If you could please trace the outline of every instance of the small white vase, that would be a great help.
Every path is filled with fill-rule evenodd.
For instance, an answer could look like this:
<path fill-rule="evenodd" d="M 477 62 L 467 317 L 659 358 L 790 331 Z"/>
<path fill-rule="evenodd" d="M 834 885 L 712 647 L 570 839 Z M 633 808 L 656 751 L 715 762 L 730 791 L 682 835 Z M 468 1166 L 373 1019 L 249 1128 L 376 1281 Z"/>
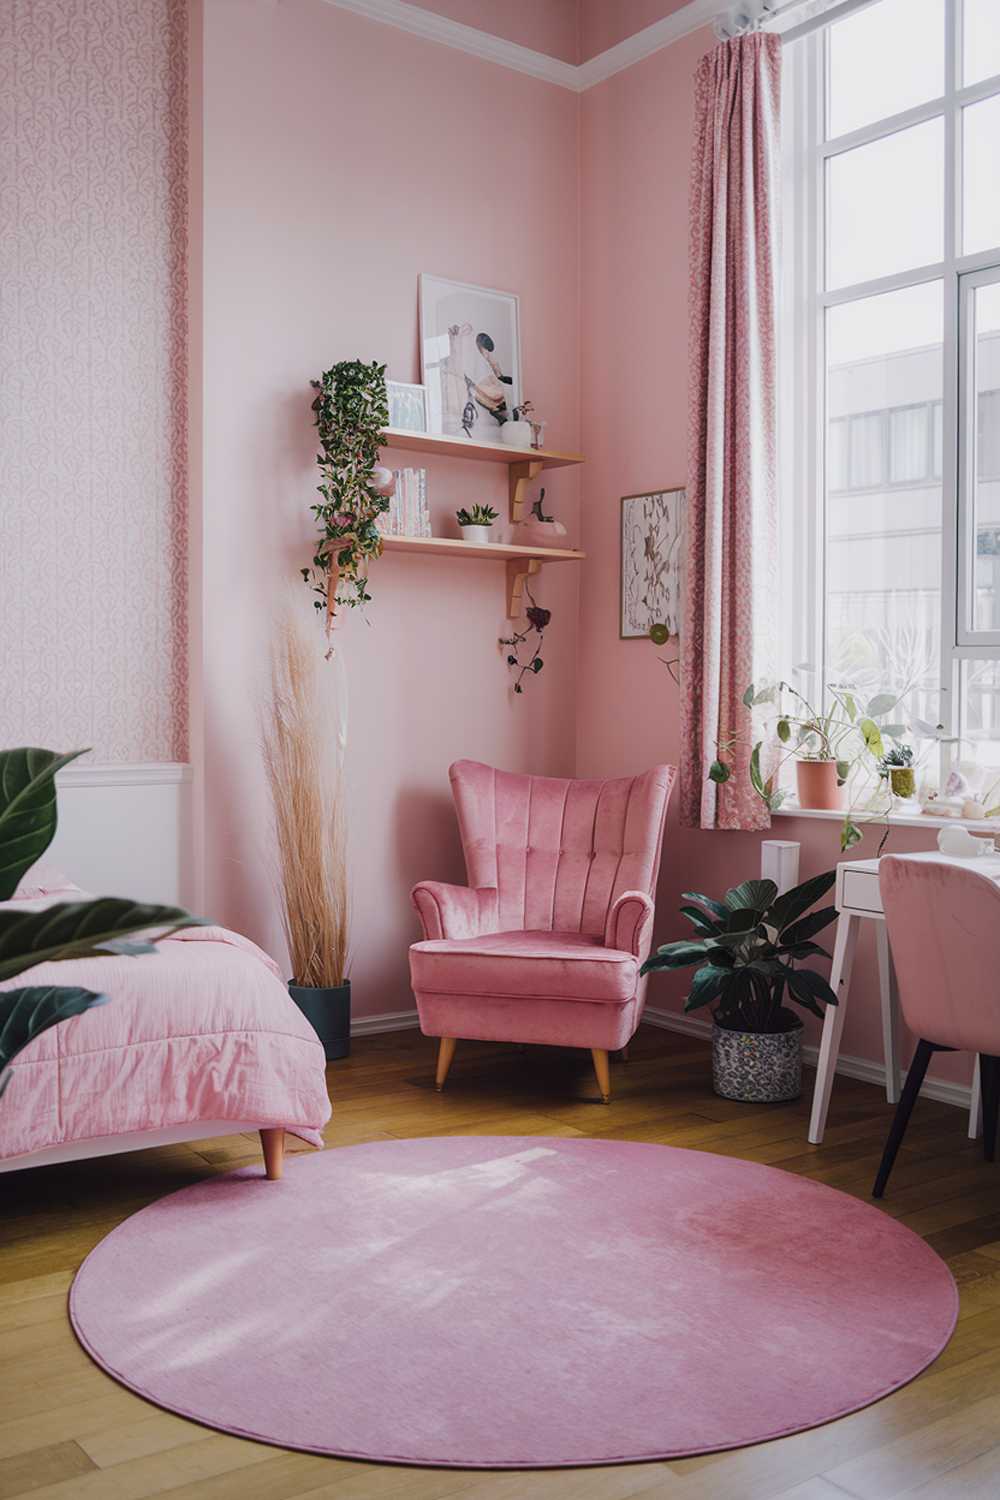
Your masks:
<path fill-rule="evenodd" d="M 504 443 L 514 447 L 528 449 L 532 446 L 532 425 L 526 421 L 518 421 L 508 420 L 501 428 L 501 438 Z"/>
<path fill-rule="evenodd" d="M 478 544 L 488 544 L 490 540 L 490 527 L 485 525 L 467 525 L 461 527 L 462 539 L 466 542 Z"/>

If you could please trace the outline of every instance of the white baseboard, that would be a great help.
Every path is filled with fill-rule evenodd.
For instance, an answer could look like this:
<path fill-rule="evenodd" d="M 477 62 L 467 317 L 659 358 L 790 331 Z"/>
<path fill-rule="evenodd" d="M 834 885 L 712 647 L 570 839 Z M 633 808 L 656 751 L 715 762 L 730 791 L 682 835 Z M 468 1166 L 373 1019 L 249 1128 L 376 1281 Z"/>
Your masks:
<path fill-rule="evenodd" d="M 391 1012 L 386 1012 L 354 1018 L 351 1023 L 351 1036 L 363 1036 L 389 1032 L 414 1029 L 419 1026 L 418 1012 L 414 1009 Z"/>
<path fill-rule="evenodd" d="M 712 1029 L 711 1022 L 664 1009 L 646 1007 L 643 1013 L 643 1020 L 654 1026 L 705 1039 L 710 1037 Z M 835 1072 L 885 1088 L 885 1068 L 883 1064 L 867 1059 L 840 1054 Z M 968 1111 L 971 1100 L 971 1087 L 928 1077 L 921 1092 L 926 1096 Z M 816 1046 L 803 1046 L 803 1058 L 808 1064 L 815 1065 L 818 1053 Z"/>

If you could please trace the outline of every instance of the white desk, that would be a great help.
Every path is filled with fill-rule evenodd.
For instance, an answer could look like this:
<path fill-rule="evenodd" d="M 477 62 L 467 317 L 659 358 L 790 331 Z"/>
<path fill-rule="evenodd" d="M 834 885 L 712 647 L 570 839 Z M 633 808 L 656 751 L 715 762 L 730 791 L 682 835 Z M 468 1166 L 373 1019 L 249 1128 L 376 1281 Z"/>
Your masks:
<path fill-rule="evenodd" d="M 878 960 L 887 1099 L 891 1104 L 899 1101 L 901 1074 L 898 1046 L 898 997 L 878 879 L 879 859 L 845 861 L 838 865 L 834 903 L 839 913 L 830 979 L 831 987 L 838 996 L 838 1004 L 826 1008 L 819 1053 L 808 1139 L 816 1145 L 822 1142 L 839 1051 L 848 1005 L 850 984 L 861 920 L 875 920 Z M 932 851 L 900 856 L 917 860 L 950 863 L 973 869 L 1000 883 L 1000 856 L 960 859 Z M 977 1058 L 970 1109 L 969 1136 L 974 1138 L 979 1132 L 980 1099 L 979 1090 L 979 1067 Z"/>

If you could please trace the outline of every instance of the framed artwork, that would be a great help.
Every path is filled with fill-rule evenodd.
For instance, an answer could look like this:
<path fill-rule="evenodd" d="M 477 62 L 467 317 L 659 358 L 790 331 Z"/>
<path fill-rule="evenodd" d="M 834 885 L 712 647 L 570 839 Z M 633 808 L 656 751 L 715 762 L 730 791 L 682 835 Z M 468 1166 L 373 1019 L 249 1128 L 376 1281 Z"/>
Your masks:
<path fill-rule="evenodd" d="M 652 624 L 664 623 L 672 636 L 679 632 L 681 607 L 681 565 L 686 493 L 682 486 L 648 493 L 621 497 L 621 579 L 620 634 L 621 639 L 646 638 Z"/>
<path fill-rule="evenodd" d="M 429 431 L 477 442 L 500 442 L 500 428 L 521 400 L 521 387 L 518 297 L 513 294 L 420 274 L 420 323 L 422 378 L 427 391 Z"/>
<path fill-rule="evenodd" d="M 428 431 L 427 394 L 424 385 L 398 382 L 387 380 L 386 384 L 389 412 L 389 426 L 395 429 L 424 433 Z"/>

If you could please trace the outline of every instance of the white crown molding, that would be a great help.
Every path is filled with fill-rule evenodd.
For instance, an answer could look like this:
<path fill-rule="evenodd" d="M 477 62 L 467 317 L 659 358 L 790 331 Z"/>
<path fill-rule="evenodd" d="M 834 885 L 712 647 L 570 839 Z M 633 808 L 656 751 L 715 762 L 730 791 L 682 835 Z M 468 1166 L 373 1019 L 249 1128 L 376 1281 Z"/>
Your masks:
<path fill-rule="evenodd" d="M 576 91 L 582 92 L 639 62 L 697 30 L 710 25 L 720 11 L 720 0 L 690 0 L 686 5 L 577 67 Z"/>
<path fill-rule="evenodd" d="M 711 1039 L 712 1024 L 703 1020 L 665 1009 L 646 1006 L 641 1019 L 653 1026 L 704 1039 Z M 883 1091 L 885 1086 L 885 1066 L 872 1060 L 841 1054 L 837 1060 L 836 1073 L 879 1086 Z M 971 1100 L 971 1086 L 928 1077 L 921 1088 L 922 1095 L 968 1111 Z M 807 1045 L 802 1048 L 803 1060 L 812 1066 L 817 1062 L 818 1048 Z"/>
<path fill-rule="evenodd" d="M 579 66 L 492 35 L 402 0 L 325 0 L 328 4 L 397 28 L 424 39 L 448 46 L 579 94 L 710 23 L 719 13 L 721 0 L 693 0 L 676 11 Z"/>
<path fill-rule="evenodd" d="M 429 41 L 439 43 L 572 91 L 579 91 L 578 69 L 575 65 L 487 33 L 401 0 L 325 0 L 328 4 L 392 26 Z"/>
<path fill-rule="evenodd" d="M 187 783 L 192 779 L 192 766 L 186 763 L 164 762 L 132 763 L 114 763 L 72 764 L 57 773 L 57 784 L 61 787 L 155 785 Z"/>

